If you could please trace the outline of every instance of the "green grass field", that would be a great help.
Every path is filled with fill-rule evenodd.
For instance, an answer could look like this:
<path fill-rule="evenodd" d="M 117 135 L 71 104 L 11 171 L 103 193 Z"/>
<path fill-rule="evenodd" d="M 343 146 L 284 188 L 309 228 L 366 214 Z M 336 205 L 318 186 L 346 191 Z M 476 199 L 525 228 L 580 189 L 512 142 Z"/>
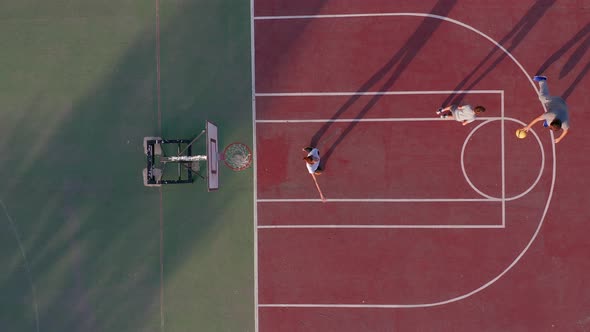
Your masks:
<path fill-rule="evenodd" d="M 254 330 L 252 169 L 237 173 L 221 166 L 221 190 L 209 194 L 202 180 L 190 185 L 168 186 L 162 188 L 162 211 L 159 190 L 142 186 L 141 170 L 145 165 L 142 137 L 158 135 L 155 1 L 124 0 L 113 2 L 50 0 L 0 2 L 0 39 L 4 47 L 0 56 L 0 79 L 2 148 L 0 207 L 0 261 L 3 267 L 0 276 L 0 331 L 250 331 Z M 235 140 L 252 145 L 249 1 L 162 1 L 160 5 L 161 100 L 162 136 L 166 138 L 193 138 L 209 119 L 220 126 L 220 149 Z M 163 294 L 163 304 L 160 298 L 160 212 L 163 217 Z"/>

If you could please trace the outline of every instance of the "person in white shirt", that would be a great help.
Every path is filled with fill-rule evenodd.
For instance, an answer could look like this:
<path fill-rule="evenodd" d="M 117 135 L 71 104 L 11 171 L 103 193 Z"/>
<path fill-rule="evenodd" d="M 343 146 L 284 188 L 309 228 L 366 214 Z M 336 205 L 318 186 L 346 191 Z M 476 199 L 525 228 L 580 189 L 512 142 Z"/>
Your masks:
<path fill-rule="evenodd" d="M 321 159 L 319 154 L 319 150 L 316 148 L 310 147 L 306 147 L 302 150 L 308 153 L 307 156 L 302 159 L 305 160 L 307 169 L 313 179 L 317 189 L 320 195 L 322 202 L 326 203 L 326 199 L 321 190 L 317 181 L 316 176 L 322 174 L 323 169 L 321 168 L 320 163 Z"/>
<path fill-rule="evenodd" d="M 473 109 L 471 105 L 466 105 L 460 106 L 452 105 L 444 108 L 440 108 L 436 113 L 443 119 L 453 119 L 457 121 L 462 123 L 462 125 L 466 125 L 471 122 L 475 121 L 478 114 L 485 112 L 485 107 L 481 106 L 477 106 Z"/>
<path fill-rule="evenodd" d="M 322 169 L 320 166 L 320 160 L 319 151 L 317 148 L 307 147 L 303 149 L 303 151 L 308 152 L 307 156 L 303 158 L 306 162 L 306 165 L 308 170 L 310 174 L 320 175 L 322 171 Z"/>

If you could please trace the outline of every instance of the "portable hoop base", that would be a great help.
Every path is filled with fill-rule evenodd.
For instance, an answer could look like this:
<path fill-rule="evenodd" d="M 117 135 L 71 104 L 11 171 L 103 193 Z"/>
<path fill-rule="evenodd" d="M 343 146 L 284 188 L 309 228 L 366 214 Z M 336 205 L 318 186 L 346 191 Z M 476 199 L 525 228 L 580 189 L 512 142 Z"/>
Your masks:
<path fill-rule="evenodd" d="M 219 186 L 218 175 L 218 143 L 217 126 L 210 121 L 206 121 L 206 128 L 195 138 L 191 140 L 181 139 L 163 139 L 160 137 L 145 137 L 143 144 L 147 167 L 142 171 L 143 175 L 144 185 L 149 187 L 160 186 L 163 184 L 175 184 L 190 183 L 194 182 L 194 174 L 208 182 L 208 191 L 217 190 Z M 196 142 L 205 134 L 207 139 L 206 148 L 206 154 L 192 155 L 192 146 Z M 171 164 L 175 165 L 177 169 L 177 174 L 176 178 L 170 178 L 170 172 L 166 172 L 166 167 Z M 167 156 L 165 146 L 176 146 L 176 152 L 171 156 Z M 200 162 L 205 162 L 207 166 L 203 169 L 207 171 L 206 178 L 198 172 L 201 170 Z"/>

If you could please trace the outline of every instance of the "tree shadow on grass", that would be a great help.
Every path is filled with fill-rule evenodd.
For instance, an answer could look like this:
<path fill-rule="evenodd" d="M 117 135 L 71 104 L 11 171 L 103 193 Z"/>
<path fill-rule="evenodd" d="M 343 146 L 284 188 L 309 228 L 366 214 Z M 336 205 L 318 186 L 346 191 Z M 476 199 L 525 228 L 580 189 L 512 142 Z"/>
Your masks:
<path fill-rule="evenodd" d="M 159 190 L 142 186 L 141 169 L 146 166 L 141 139 L 157 134 L 156 67 L 154 24 L 149 23 L 133 42 L 115 46 L 128 49 L 113 66 L 110 72 L 81 99 L 66 90 L 78 78 L 67 75 L 41 78 L 54 81 L 40 92 L 39 102 L 33 103 L 13 122 L 17 127 L 7 139 L 14 143 L 4 148 L 3 154 L 9 156 L 0 167 L 0 173 L 6 180 L 0 195 L 17 224 L 37 292 L 34 298 L 25 290 L 9 290 L 16 282 L 8 276 L 0 285 L 7 302 L 35 302 L 39 309 L 40 331 L 160 331 L 160 195 Z M 171 3 L 162 22 L 162 97 L 163 131 L 167 137 L 192 138 L 201 129 L 206 118 L 220 124 L 220 142 L 239 140 L 251 144 L 250 28 L 247 2 L 238 6 L 232 1 L 218 1 L 214 3 L 194 2 L 180 5 Z M 252 175 L 250 170 L 240 174 L 222 173 L 222 190 L 208 195 L 203 184 L 163 188 L 164 252 L 164 282 L 175 286 L 174 278 L 179 268 L 194 265 L 194 257 L 211 255 L 212 237 L 225 235 L 230 226 L 242 230 L 241 245 L 214 253 L 221 259 L 238 259 L 252 263 Z M 226 330 L 253 324 L 253 285 L 251 265 L 222 277 L 206 263 L 193 268 L 200 273 L 196 284 L 209 283 L 216 291 L 226 286 L 226 293 L 218 294 L 235 307 L 235 318 L 220 323 L 216 317 L 223 306 L 191 313 L 189 318 L 175 303 L 175 298 L 165 298 L 164 315 L 184 315 L 185 327 L 198 323 L 206 329 L 213 324 L 226 324 Z M 76 44 L 84 50 L 81 55 L 100 51 L 101 43 L 94 40 L 93 31 L 73 32 L 76 37 L 60 51 L 76 53 Z M 31 330 L 32 312 L 27 305 L 23 304 L 21 319 L 0 322 L 0 331 Z M 69 109 L 54 110 L 60 115 L 43 135 L 30 128 L 53 105 Z M 184 294 L 196 304 L 200 295 L 190 286 Z M 75 61 L 80 77 L 93 63 L 79 63 Z M 12 250 L 2 260 L 19 261 L 18 253 Z M 141 15 L 130 13 L 122 21 L 142 21 Z M 23 275 L 22 267 L 13 264 L 12 274 Z M 55 42 L 62 43 L 70 36 L 54 35 Z M 241 289 L 240 296 L 230 296 L 237 287 Z M 3 305 L 2 314 L 15 310 Z"/>

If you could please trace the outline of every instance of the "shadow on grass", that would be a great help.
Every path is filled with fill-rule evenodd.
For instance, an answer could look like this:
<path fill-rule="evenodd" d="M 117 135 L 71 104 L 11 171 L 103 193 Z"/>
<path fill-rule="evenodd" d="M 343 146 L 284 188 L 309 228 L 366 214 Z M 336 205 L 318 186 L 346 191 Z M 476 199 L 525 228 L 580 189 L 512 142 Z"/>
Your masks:
<path fill-rule="evenodd" d="M 3 153 L 8 156 L 0 167 L 0 172 L 6 180 L 0 194 L 17 226 L 30 267 L 36 296 L 30 296 L 29 286 L 23 283 L 23 265 L 14 238 L 5 234 L 3 248 L 12 248 L 0 257 L 11 268 L 0 281 L 3 298 L 0 316 L 13 318 L 0 321 L 1 331 L 36 331 L 31 302 L 39 308 L 39 331 L 159 331 L 161 323 L 160 308 L 160 197 L 159 190 L 142 186 L 141 169 L 145 166 L 142 139 L 157 133 L 155 30 L 151 16 L 145 29 L 114 65 L 111 72 L 83 98 L 77 99 L 63 91 L 58 104 L 70 104 L 67 110 L 59 110 L 44 135 L 31 129 L 31 123 L 38 123 L 38 111 L 51 107 L 52 89 L 48 88 L 28 109 L 22 108 Z M 251 145 L 250 27 L 248 2 L 237 3 L 229 1 L 199 1 L 162 8 L 162 92 L 163 133 L 165 137 L 192 138 L 203 128 L 205 119 L 219 123 L 221 144 L 239 140 Z M 241 269 L 226 277 L 211 271 L 209 265 L 190 267 L 200 273 L 198 283 L 226 283 L 228 293 L 241 288 L 240 297 L 222 294 L 235 308 L 235 321 L 221 322 L 229 328 L 253 326 L 252 187 L 252 169 L 236 175 L 223 168 L 221 191 L 208 194 L 204 183 L 163 188 L 164 256 L 164 282 L 172 284 L 177 268 L 195 263 L 194 258 L 209 255 L 215 237 L 224 235 L 231 226 L 242 231 L 239 243 L 223 252 L 214 253 L 221 259 L 241 259 L 249 269 Z M 183 313 L 188 326 L 214 324 L 196 320 L 216 319 L 197 312 Z M 89 31 L 87 42 L 79 47 L 100 48 Z M 60 77 L 41 77 L 57 84 L 73 78 L 65 75 Z M 189 287 L 185 296 L 197 303 L 200 295 Z M 175 311 L 174 299 L 165 298 Z"/>

